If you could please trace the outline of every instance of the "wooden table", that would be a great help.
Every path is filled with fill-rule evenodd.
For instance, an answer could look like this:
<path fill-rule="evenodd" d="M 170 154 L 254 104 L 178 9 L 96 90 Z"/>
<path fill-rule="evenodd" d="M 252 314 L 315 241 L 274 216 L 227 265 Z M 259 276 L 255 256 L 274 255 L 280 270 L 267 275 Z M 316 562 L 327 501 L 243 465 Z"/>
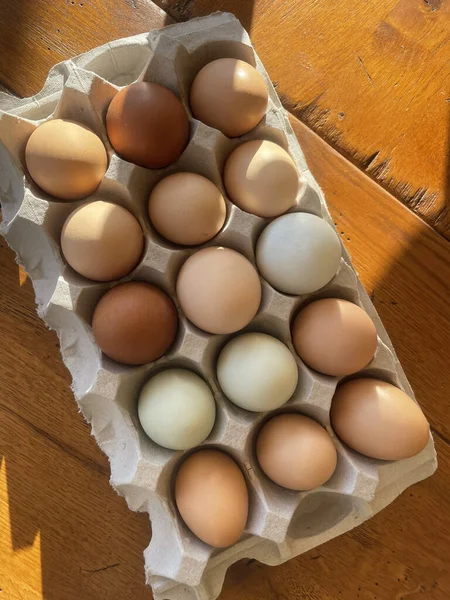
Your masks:
<path fill-rule="evenodd" d="M 363 526 L 281 566 L 270 568 L 249 560 L 230 568 L 221 598 L 237 600 L 448 600 L 450 596 L 448 557 L 450 550 L 450 332 L 449 299 L 450 273 L 448 112 L 450 107 L 450 4 L 449 0 L 355 0 L 351 3 L 310 0 L 159 0 L 169 16 L 148 0 L 0 0 L 0 82 L 14 93 L 25 96 L 37 92 L 52 64 L 114 38 L 153 29 L 171 21 L 222 9 L 234 11 L 250 30 L 256 47 L 286 105 L 295 116 L 291 119 L 312 171 L 324 191 L 339 232 L 352 255 L 358 272 L 385 324 L 412 385 L 432 425 L 440 463 L 437 474 L 404 493 L 397 501 Z M 60 361 L 57 337 L 36 317 L 31 284 L 1 240 L 0 259 L 0 599 L 84 600 L 149 599 L 152 593 L 144 586 L 142 550 L 148 545 L 150 530 L 147 517 L 130 512 L 109 486 L 109 467 L 73 402 L 68 373 Z"/>

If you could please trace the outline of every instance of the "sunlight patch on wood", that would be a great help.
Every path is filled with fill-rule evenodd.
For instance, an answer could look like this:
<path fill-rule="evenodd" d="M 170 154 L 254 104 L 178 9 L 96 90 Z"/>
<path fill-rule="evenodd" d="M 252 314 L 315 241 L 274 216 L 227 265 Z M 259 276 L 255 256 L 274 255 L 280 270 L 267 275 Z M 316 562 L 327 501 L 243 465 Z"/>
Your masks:
<path fill-rule="evenodd" d="M 21 525 L 14 523 L 11 518 L 10 499 L 8 492 L 6 460 L 3 456 L 0 467 L 0 554 L 4 571 L 15 575 L 2 581 L 1 589 L 7 598 L 22 598 L 23 589 L 27 589 L 27 598 L 42 598 L 41 555 L 41 540 L 40 531 L 37 531 L 31 544 L 24 547 L 14 548 L 13 539 L 13 528 Z"/>
<path fill-rule="evenodd" d="M 23 267 L 19 265 L 19 279 L 20 287 L 22 287 L 26 282 L 28 278 L 28 276 Z"/>

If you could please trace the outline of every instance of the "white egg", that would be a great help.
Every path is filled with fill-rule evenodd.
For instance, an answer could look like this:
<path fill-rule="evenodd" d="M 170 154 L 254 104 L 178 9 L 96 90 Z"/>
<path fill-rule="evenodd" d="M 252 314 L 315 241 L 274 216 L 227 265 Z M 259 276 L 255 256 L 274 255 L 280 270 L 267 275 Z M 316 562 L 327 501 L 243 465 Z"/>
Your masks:
<path fill-rule="evenodd" d="M 260 412 L 275 409 L 283 405 L 293 394 L 296 388 L 298 380 L 298 368 L 294 357 L 286 346 L 276 338 L 262 333 L 247 333 L 234 338 L 225 346 L 219 356 L 217 367 L 217 373 L 220 386 L 227 397 L 235 404 L 250 411 Z"/>
<path fill-rule="evenodd" d="M 315 292 L 327 284 L 335 275 L 339 267 L 341 256 L 341 246 L 339 238 L 333 228 L 324 220 L 314 215 L 307 213 L 291 213 L 278 218 L 270 223 L 263 231 L 258 240 L 256 250 L 256 260 L 258 268 L 263 277 L 276 289 L 284 293 L 299 295 Z"/>
<path fill-rule="evenodd" d="M 181 369 L 168 369 L 153 376 L 145 385 L 140 394 L 138 402 L 138 414 L 141 425 L 148 436 L 156 443 L 166 448 L 174 450 L 186 450 L 199 444 L 207 438 L 213 427 L 215 419 L 215 403 L 213 395 L 208 385 L 197 375 L 187 370 Z"/>

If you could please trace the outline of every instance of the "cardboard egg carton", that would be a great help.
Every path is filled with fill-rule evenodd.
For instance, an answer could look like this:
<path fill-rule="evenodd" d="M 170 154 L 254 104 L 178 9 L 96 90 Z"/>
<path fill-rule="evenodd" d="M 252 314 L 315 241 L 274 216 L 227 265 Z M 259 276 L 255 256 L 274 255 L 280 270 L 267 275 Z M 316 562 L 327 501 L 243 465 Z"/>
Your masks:
<path fill-rule="evenodd" d="M 111 484 L 133 510 L 149 512 L 153 535 L 145 554 L 145 570 L 156 599 L 211 600 L 219 595 L 227 567 L 244 556 L 275 566 L 358 525 L 392 501 L 406 487 L 430 475 L 437 466 L 432 438 L 421 454 L 407 460 L 386 462 L 369 459 L 345 447 L 333 434 L 328 413 L 338 379 L 321 375 L 307 368 L 296 355 L 290 338 L 290 324 L 299 307 L 311 298 L 340 297 L 361 305 L 374 320 L 379 335 L 376 356 L 363 373 L 392 382 L 412 396 L 412 392 L 378 315 L 362 287 L 343 247 L 339 271 L 327 286 L 312 296 L 293 297 L 279 293 L 262 280 L 262 304 L 255 319 L 243 331 L 264 331 L 284 341 L 297 359 L 299 378 L 298 389 L 282 410 L 296 410 L 319 421 L 332 435 L 338 451 L 338 467 L 329 482 L 317 489 L 302 493 L 285 490 L 268 480 L 261 472 L 254 455 L 255 436 L 268 415 L 248 412 L 233 405 L 220 391 L 215 371 L 218 354 L 230 336 L 206 334 L 187 321 L 175 297 L 175 283 L 180 266 L 195 249 L 182 249 L 162 240 L 149 224 L 147 206 L 150 191 L 159 179 L 175 171 L 194 171 L 214 181 L 227 200 L 227 221 L 221 233 L 205 245 L 224 245 L 239 251 L 253 262 L 257 237 L 269 220 L 245 213 L 228 200 L 221 177 L 225 159 L 236 146 L 249 139 L 269 139 L 283 146 L 294 159 L 302 182 L 294 211 L 310 211 L 332 224 L 322 192 L 311 174 L 278 97 L 242 26 L 231 14 L 221 13 L 111 43 L 53 67 L 41 92 L 34 97 L 21 100 L 3 94 L 0 98 L 0 185 L 3 214 L 3 234 L 34 282 L 39 315 L 58 333 L 63 359 L 72 374 L 74 395 L 97 440 L 111 463 Z M 54 118 L 73 119 L 91 128 L 101 137 L 109 152 L 109 167 L 101 186 L 90 200 L 107 199 L 123 205 L 138 217 L 146 236 L 145 254 L 139 266 L 125 280 L 135 279 L 151 282 L 163 288 L 176 301 L 180 319 L 176 341 L 165 357 L 139 368 L 120 365 L 103 356 L 93 340 L 90 324 L 96 301 L 114 284 L 94 283 L 76 274 L 63 260 L 58 242 L 65 218 L 82 202 L 59 202 L 40 191 L 27 175 L 23 152 L 30 134 L 41 122 Z M 209 383 L 216 401 L 217 415 L 213 431 L 202 446 L 223 449 L 235 458 L 247 479 L 250 500 L 249 519 L 242 538 L 229 549 L 213 549 L 196 538 L 181 521 L 174 505 L 172 488 L 177 466 L 184 453 L 158 447 L 144 434 L 137 417 L 138 392 L 151 375 L 167 367 L 183 367 L 195 371 Z M 105 132 L 106 109 L 119 87 L 140 79 L 166 85 L 181 98 L 190 116 L 190 142 L 178 161 L 165 169 L 151 171 L 125 162 L 113 152 Z M 258 127 L 242 138 L 232 139 L 192 118 L 189 106 L 189 88 L 200 67 L 220 57 L 238 57 L 254 65 L 264 76 L 270 93 L 267 113 Z"/>

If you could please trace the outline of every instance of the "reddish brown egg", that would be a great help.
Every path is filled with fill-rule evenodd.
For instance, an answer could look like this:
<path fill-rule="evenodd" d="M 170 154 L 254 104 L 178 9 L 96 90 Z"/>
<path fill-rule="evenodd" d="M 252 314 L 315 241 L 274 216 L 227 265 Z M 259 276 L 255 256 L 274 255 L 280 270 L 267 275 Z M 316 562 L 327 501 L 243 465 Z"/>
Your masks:
<path fill-rule="evenodd" d="M 138 82 L 122 88 L 113 99 L 109 106 L 106 118 L 107 131 L 111 144 L 119 155 L 125 160 L 150 169 L 157 169 L 162 168 L 177 160 L 187 145 L 189 133 L 189 123 L 187 113 L 178 97 L 169 89 L 158 84 L 149 82 Z"/>
<path fill-rule="evenodd" d="M 114 287 L 103 296 L 95 308 L 92 324 L 93 332 L 96 342 L 104 353 L 112 359 L 125 364 L 136 365 L 154 361 L 165 353 L 174 341 L 178 324 L 177 312 L 174 304 L 167 294 L 154 285 L 142 282 L 127 282 Z"/>

